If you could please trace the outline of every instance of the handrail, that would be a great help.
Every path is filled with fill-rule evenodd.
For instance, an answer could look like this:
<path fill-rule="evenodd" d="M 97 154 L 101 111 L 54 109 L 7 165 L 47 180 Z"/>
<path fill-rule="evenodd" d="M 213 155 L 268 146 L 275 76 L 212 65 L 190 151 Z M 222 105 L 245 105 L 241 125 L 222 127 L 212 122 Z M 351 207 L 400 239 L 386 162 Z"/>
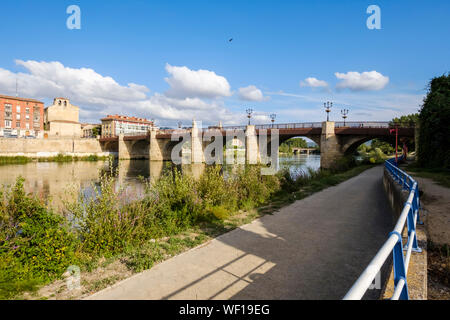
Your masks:
<path fill-rule="evenodd" d="M 395 159 L 390 159 L 385 162 L 385 168 L 397 183 L 401 185 L 403 189 L 409 190 L 409 195 L 398 220 L 393 230 L 386 241 L 367 267 L 344 297 L 343 300 L 357 300 L 362 298 L 372 283 L 377 274 L 389 256 L 392 251 L 393 257 L 394 283 L 394 292 L 391 300 L 409 300 L 407 277 L 408 268 L 412 252 L 422 252 L 418 245 L 416 231 L 416 225 L 419 220 L 419 212 L 420 204 L 418 183 L 412 177 L 402 170 L 398 168 Z M 407 224 L 408 234 L 407 244 L 403 245 L 402 238 L 402 233 L 406 223 Z M 406 252 L 405 256 L 403 253 L 404 249 Z"/>

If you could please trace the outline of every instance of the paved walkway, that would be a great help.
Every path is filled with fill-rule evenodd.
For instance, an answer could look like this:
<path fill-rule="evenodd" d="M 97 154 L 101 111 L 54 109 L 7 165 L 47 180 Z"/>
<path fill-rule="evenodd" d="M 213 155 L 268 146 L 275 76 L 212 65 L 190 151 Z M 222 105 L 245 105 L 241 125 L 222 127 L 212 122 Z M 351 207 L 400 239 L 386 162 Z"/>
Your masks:
<path fill-rule="evenodd" d="M 249 224 L 221 236 L 202 246 L 175 257 L 89 297 L 88 299 L 289 299 L 341 299 L 370 261 L 384 242 L 392 228 L 393 218 L 382 185 L 382 167 L 376 167 L 366 171 L 360 175 L 281 209 L 273 215 L 267 215 Z M 371 298 L 379 294 L 379 290 L 370 290 L 368 294 Z"/>

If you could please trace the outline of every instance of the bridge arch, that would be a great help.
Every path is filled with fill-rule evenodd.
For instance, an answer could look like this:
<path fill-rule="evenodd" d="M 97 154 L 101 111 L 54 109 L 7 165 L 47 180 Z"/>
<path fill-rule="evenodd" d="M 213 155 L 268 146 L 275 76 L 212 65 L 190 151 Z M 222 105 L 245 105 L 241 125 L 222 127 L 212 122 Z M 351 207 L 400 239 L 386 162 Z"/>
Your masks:
<path fill-rule="evenodd" d="M 149 152 L 150 144 L 148 139 L 141 139 L 143 140 L 131 141 L 130 142 L 129 149 L 131 159 L 147 159 L 149 156 Z"/>
<path fill-rule="evenodd" d="M 118 141 L 106 141 L 101 143 L 101 148 L 103 152 L 118 152 Z"/>
<path fill-rule="evenodd" d="M 372 140 L 377 139 L 385 142 L 388 143 L 395 149 L 395 136 L 368 136 L 364 137 L 355 137 L 347 138 L 345 142 L 343 140 L 341 150 L 344 155 L 350 155 L 354 153 L 360 145 Z M 410 139 L 404 137 L 400 137 L 398 141 L 400 146 L 403 142 L 411 142 Z"/>
<path fill-rule="evenodd" d="M 320 146 L 320 142 L 321 138 L 320 135 L 301 135 L 295 134 L 297 135 L 280 135 L 279 142 L 280 146 L 282 143 L 294 138 L 307 138 L 313 141 L 319 146 Z"/>

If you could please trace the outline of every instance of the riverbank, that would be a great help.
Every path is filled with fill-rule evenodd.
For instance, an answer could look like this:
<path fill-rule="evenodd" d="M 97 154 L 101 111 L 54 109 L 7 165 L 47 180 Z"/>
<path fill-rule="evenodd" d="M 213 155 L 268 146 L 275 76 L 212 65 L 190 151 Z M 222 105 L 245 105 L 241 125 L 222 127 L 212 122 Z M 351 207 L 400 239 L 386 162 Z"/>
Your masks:
<path fill-rule="evenodd" d="M 123 195 L 112 190 L 111 178 L 106 177 L 101 183 L 102 192 L 100 197 L 96 203 L 71 203 L 67 208 L 71 215 L 81 219 L 80 208 L 87 208 L 90 221 L 83 221 L 79 230 L 58 229 L 57 225 L 64 225 L 61 221 L 56 221 L 51 227 L 62 234 L 59 238 L 60 243 L 53 241 L 51 252 L 46 252 L 50 260 L 55 260 L 56 267 L 52 264 L 53 276 L 34 285 L 36 289 L 47 281 L 52 283 L 36 291 L 26 289 L 32 285 L 22 278 L 9 291 L 10 297 L 37 299 L 59 299 L 80 298 L 97 291 L 135 273 L 150 268 L 155 264 L 171 257 L 249 222 L 265 214 L 269 214 L 287 204 L 350 178 L 371 167 L 365 164 L 340 173 L 333 173 L 326 171 L 304 175 L 293 181 L 285 171 L 275 176 L 261 176 L 258 170 L 252 169 L 237 173 L 236 178 L 228 185 L 216 169 L 207 169 L 198 182 L 173 172 L 162 176 L 155 185 L 149 185 L 146 199 L 126 206 L 118 206 L 118 201 Z M 59 278 L 69 264 L 78 264 L 81 268 L 82 289 L 76 292 L 68 291 L 63 280 L 51 281 Z M 0 268 L 5 281 L 5 270 L 14 271 L 5 264 Z M 3 292 L 3 298 L 8 292 L 8 288 L 0 288 Z M 48 263 L 44 261 L 40 268 L 44 270 Z M 17 241 L 9 244 L 14 248 Z M 16 290 L 16 294 L 11 295 L 11 290 Z M 13 257 L 9 257 L 10 261 L 14 261 Z M 24 290 L 29 292 L 21 295 Z"/>
<path fill-rule="evenodd" d="M 96 155 L 78 156 L 66 155 L 62 154 L 58 154 L 58 155 L 50 157 L 37 157 L 15 156 L 0 156 L 0 165 L 21 164 L 26 164 L 32 162 L 63 162 L 84 161 L 105 161 L 109 160 L 112 156 L 100 156 Z"/>

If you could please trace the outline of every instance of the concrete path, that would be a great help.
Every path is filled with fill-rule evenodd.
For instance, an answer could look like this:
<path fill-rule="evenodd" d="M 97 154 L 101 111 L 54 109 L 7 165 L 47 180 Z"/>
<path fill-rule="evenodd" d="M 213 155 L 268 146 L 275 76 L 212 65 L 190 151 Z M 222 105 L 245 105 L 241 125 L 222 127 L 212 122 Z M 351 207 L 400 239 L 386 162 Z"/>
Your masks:
<path fill-rule="evenodd" d="M 376 167 L 366 171 L 360 175 L 281 209 L 273 215 L 267 215 L 249 224 L 221 236 L 202 246 L 175 257 L 87 298 L 89 299 L 291 299 L 341 299 L 370 261 L 384 242 L 393 225 L 393 218 L 382 185 L 382 167 Z M 380 290 L 370 290 L 367 297 L 372 298 L 380 294 Z"/>

